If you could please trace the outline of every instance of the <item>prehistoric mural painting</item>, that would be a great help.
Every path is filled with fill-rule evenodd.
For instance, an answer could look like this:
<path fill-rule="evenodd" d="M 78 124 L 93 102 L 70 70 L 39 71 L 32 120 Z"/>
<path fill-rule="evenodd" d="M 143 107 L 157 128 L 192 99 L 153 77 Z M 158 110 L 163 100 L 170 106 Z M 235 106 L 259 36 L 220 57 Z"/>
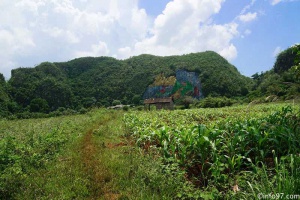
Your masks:
<path fill-rule="evenodd" d="M 199 75 L 195 72 L 190 72 L 183 70 L 177 70 L 176 73 L 176 77 L 172 76 L 165 78 L 162 73 L 156 77 L 154 83 L 149 86 L 143 96 L 143 99 L 156 98 L 160 98 L 173 97 L 175 100 L 185 96 L 191 96 L 194 98 L 198 99 L 202 98 L 201 85 L 199 78 L 198 79 Z"/>

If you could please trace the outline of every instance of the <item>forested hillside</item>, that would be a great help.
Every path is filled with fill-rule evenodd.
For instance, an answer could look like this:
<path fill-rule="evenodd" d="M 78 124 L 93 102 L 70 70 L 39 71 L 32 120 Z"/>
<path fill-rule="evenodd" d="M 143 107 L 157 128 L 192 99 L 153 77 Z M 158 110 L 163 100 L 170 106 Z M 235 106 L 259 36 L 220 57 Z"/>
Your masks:
<path fill-rule="evenodd" d="M 279 98 L 284 100 L 291 99 L 299 97 L 300 91 L 300 44 L 288 48 L 280 53 L 279 53 L 272 69 L 268 71 L 254 74 L 252 77 L 255 82 L 254 87 L 248 96 L 252 100 L 258 97 L 266 97 L 272 95 L 277 99 Z"/>
<path fill-rule="evenodd" d="M 12 70 L 12 74 L 11 79 L 6 83 L 2 77 L 0 87 L 1 103 L 10 113 L 19 112 L 39 112 L 46 113 L 60 109 L 60 110 L 69 109 L 77 110 L 94 106 L 110 106 L 113 100 L 119 100 L 124 104 L 139 104 L 142 96 L 146 89 L 154 80 L 157 75 L 162 73 L 167 77 L 175 74 L 177 69 L 184 69 L 188 71 L 194 71 L 198 73 L 202 85 L 202 89 L 204 96 L 224 96 L 229 97 L 246 95 L 252 84 L 252 80 L 240 74 L 237 69 L 226 60 L 215 52 L 207 51 L 208 52 L 195 53 L 179 56 L 171 56 L 163 57 L 148 55 L 135 56 L 125 60 L 119 60 L 109 57 L 88 57 L 75 59 L 67 62 L 56 63 L 44 62 L 34 68 L 20 68 Z M 14 107 L 9 109 L 6 107 Z"/>

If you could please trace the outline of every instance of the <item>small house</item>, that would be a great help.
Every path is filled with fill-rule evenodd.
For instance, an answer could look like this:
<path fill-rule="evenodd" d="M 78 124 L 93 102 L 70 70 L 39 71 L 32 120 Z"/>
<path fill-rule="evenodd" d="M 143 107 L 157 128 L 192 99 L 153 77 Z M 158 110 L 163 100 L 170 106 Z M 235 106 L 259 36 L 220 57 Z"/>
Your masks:
<path fill-rule="evenodd" d="M 174 109 L 174 102 L 172 97 L 168 97 L 164 98 L 155 98 L 145 99 L 144 102 L 146 110 L 148 106 L 149 111 L 151 105 L 155 105 L 157 110 L 161 109 L 165 109 L 172 110 Z"/>

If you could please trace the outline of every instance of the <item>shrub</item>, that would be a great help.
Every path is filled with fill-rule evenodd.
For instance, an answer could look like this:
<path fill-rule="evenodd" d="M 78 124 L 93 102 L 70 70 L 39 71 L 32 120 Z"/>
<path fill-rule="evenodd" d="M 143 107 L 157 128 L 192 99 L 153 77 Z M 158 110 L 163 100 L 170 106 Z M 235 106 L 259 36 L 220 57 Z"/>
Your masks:
<path fill-rule="evenodd" d="M 129 110 L 129 106 L 124 106 L 123 109 L 124 111 L 128 111 Z"/>
<path fill-rule="evenodd" d="M 233 105 L 235 102 L 235 100 L 225 97 L 208 97 L 204 99 L 199 101 L 200 102 L 196 104 L 197 107 L 206 108 L 218 108 L 222 107 L 229 106 Z"/>
<path fill-rule="evenodd" d="M 88 112 L 88 110 L 84 108 L 80 108 L 82 109 L 79 109 L 79 113 L 82 114 L 84 114 Z"/>
<path fill-rule="evenodd" d="M 113 106 L 120 105 L 121 103 L 121 101 L 119 100 L 114 100 L 112 103 Z"/>

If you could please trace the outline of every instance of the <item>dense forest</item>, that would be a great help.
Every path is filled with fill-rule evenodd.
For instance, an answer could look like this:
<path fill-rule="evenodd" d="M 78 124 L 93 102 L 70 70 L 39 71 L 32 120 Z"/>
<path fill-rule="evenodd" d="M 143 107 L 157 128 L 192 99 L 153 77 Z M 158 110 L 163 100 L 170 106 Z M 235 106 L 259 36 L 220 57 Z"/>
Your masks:
<path fill-rule="evenodd" d="M 10 79 L 6 82 L 2 74 L 0 74 L 0 116 L 4 117 L 14 115 L 19 118 L 24 118 L 30 113 L 84 112 L 85 109 L 93 107 L 110 106 L 113 102 L 117 100 L 123 104 L 127 104 L 140 105 L 143 94 L 148 86 L 154 82 L 156 75 L 163 74 L 165 77 L 174 76 L 177 70 L 181 69 L 198 72 L 201 83 L 204 97 L 215 98 L 239 98 L 249 102 L 257 98 L 264 98 L 270 95 L 275 95 L 284 99 L 295 97 L 300 92 L 299 81 L 299 69 L 300 45 L 295 45 L 280 53 L 278 56 L 273 68 L 269 71 L 255 74 L 250 78 L 240 74 L 237 69 L 226 60 L 215 52 L 209 51 L 178 56 L 169 56 L 163 57 L 143 54 L 145 55 L 135 56 L 125 60 L 119 60 L 109 57 L 91 57 L 79 58 L 66 62 L 55 63 L 45 62 L 33 68 L 20 68 L 12 70 Z"/>

